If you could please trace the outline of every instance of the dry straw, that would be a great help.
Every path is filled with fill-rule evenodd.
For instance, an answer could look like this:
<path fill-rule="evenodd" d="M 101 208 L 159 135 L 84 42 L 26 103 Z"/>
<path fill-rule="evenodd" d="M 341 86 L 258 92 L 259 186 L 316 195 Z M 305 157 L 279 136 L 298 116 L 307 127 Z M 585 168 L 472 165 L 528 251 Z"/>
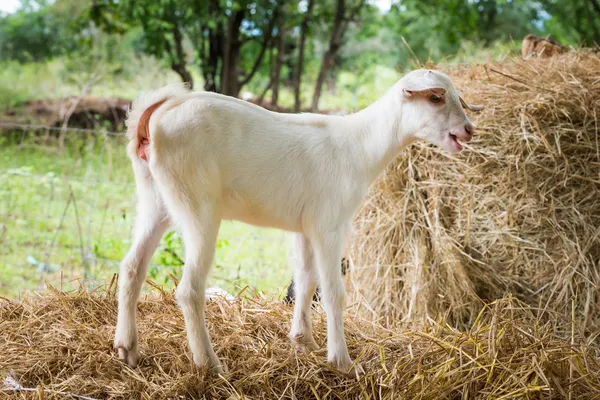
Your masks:
<path fill-rule="evenodd" d="M 292 311 L 291 306 L 256 298 L 235 302 L 220 299 L 208 302 L 207 319 L 217 354 L 231 371 L 222 377 L 209 376 L 194 367 L 188 350 L 183 319 L 171 292 L 161 292 L 143 299 L 138 308 L 138 322 L 143 359 L 139 367 L 131 369 L 118 360 L 112 346 L 117 307 L 114 291 L 92 293 L 85 291 L 66 293 L 51 290 L 40 297 L 31 297 L 24 301 L 0 301 L 0 371 L 2 379 L 9 378 L 0 394 L 14 398 L 49 399 L 67 398 L 118 399 L 233 399 L 237 398 L 260 399 L 356 399 L 518 399 L 591 399 L 600 397 L 599 349 L 578 342 L 575 337 L 561 339 L 556 331 L 573 332 L 572 325 L 558 326 L 552 321 L 543 322 L 514 298 L 506 298 L 485 307 L 469 329 L 463 332 L 450 327 L 442 317 L 428 321 L 424 329 L 412 331 L 396 327 L 384 328 L 360 318 L 346 318 L 350 354 L 365 368 L 366 375 L 359 379 L 343 376 L 327 367 L 324 350 L 305 356 L 297 356 L 287 338 Z M 316 342 L 324 343 L 325 318 L 323 314 L 315 312 Z"/>
<path fill-rule="evenodd" d="M 376 184 L 355 223 L 355 233 L 350 246 L 354 266 L 350 282 L 354 289 L 354 303 L 361 314 L 385 323 L 402 319 L 421 321 L 448 311 L 450 324 L 457 327 L 469 326 L 480 310 L 483 301 L 492 301 L 510 292 L 526 304 L 548 311 L 570 318 L 572 298 L 579 330 L 588 335 L 596 335 L 600 326 L 600 99 L 600 54 L 581 50 L 550 58 L 463 67 L 450 72 L 459 91 L 468 102 L 486 105 L 486 111 L 471 115 L 479 129 L 476 137 L 462 154 L 450 155 L 430 145 L 416 143 L 403 153 Z"/>

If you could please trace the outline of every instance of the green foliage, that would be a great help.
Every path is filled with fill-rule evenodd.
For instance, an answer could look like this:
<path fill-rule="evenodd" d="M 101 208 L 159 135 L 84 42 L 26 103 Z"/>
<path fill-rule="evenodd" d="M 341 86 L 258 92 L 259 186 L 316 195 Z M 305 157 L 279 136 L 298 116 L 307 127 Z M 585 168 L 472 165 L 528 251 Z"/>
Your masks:
<path fill-rule="evenodd" d="M 591 46 L 600 44 L 600 1 L 596 0 L 572 0 L 568 1 L 560 0 L 542 0 L 541 3 L 545 12 L 543 25 L 546 30 L 552 33 L 555 37 L 563 42 L 570 43 L 584 44 L 588 46 Z"/>
<path fill-rule="evenodd" d="M 523 0 L 406 0 L 393 6 L 385 19 L 385 23 L 393 33 L 398 49 L 398 63 L 405 65 L 418 61 L 423 62 L 429 60 L 436 62 L 445 57 L 454 55 L 461 51 L 465 42 L 480 43 L 480 46 L 489 47 L 498 42 L 505 43 L 515 40 L 520 41 L 528 33 L 540 34 L 539 3 Z"/>
<path fill-rule="evenodd" d="M 16 13 L 0 18 L 0 58 L 17 60 L 23 62 L 44 60 L 55 56 L 69 53 L 82 44 L 83 34 L 82 29 L 85 22 L 81 20 L 83 9 L 80 3 L 64 0 L 59 0 L 48 6 L 44 3 L 35 5 L 28 2 Z"/>
<path fill-rule="evenodd" d="M 150 55 L 159 61 L 159 68 L 172 68 L 183 80 L 187 73 L 196 83 L 202 74 L 205 82 L 215 81 L 213 89 L 219 90 L 223 78 L 224 48 L 234 39 L 242 42 L 234 65 L 240 82 L 249 74 L 263 49 L 265 36 L 272 34 L 267 29 L 276 11 L 285 19 L 286 39 L 286 59 L 282 74 L 283 84 L 290 85 L 297 58 L 298 29 L 307 1 L 252 0 L 96 0 L 92 2 L 68 0 L 44 1 L 25 1 L 19 12 L 0 18 L 0 56 L 4 59 L 38 62 L 65 55 L 65 81 L 70 76 L 81 77 L 94 71 L 93 79 L 102 80 L 127 72 L 126 64 L 133 63 L 143 54 Z M 465 43 L 474 43 L 476 47 L 492 48 L 498 43 L 518 42 L 528 33 L 543 35 L 550 34 L 565 44 L 593 44 L 600 40 L 600 0 L 404 0 L 394 2 L 390 11 L 384 14 L 372 4 L 365 5 L 356 19 L 350 22 L 344 45 L 331 70 L 333 80 L 342 71 L 354 72 L 359 78 L 353 85 L 360 85 L 372 78 L 369 72 L 375 64 L 400 69 L 428 60 L 435 61 L 464 52 Z M 332 0 L 315 0 L 306 48 L 304 74 L 305 80 L 315 80 L 330 35 L 336 2 Z M 264 61 L 259 63 L 256 76 L 248 82 L 247 88 L 257 95 L 269 82 L 271 63 Z M 226 31 L 231 24 L 234 13 L 241 13 L 242 19 L 237 36 L 228 37 Z M 7 91 L 0 96 L 15 99 L 23 97 L 11 88 L 1 88 Z M 358 0 L 347 0 L 347 7 L 353 7 Z M 210 60 L 210 54 L 217 55 L 218 60 Z M 81 79 L 72 84 L 82 87 Z M 223 35 L 217 41 L 213 35 Z"/>
<path fill-rule="evenodd" d="M 189 24 L 196 15 L 196 11 L 203 8 L 198 8 L 198 1 L 186 1 L 164 0 L 160 1 L 146 0 L 125 0 L 121 1 L 103 0 L 94 3 L 90 11 L 90 17 L 110 32 L 123 33 L 136 26 L 141 27 L 144 33 L 140 42 L 144 51 L 160 58 L 167 54 L 167 48 L 173 46 L 171 35 L 174 27 Z"/>
<path fill-rule="evenodd" d="M 39 62 L 21 63 L 17 61 L 0 61 L 0 112 L 8 107 L 18 107 L 22 102 L 32 99 L 57 98 L 82 94 L 84 88 L 91 94 L 99 96 L 114 96 L 132 99 L 139 95 L 140 90 L 148 90 L 179 81 L 177 75 L 164 67 L 154 57 L 136 53 L 131 51 L 131 43 L 137 40 L 139 32 L 133 31 L 122 37 L 111 36 L 101 39 L 98 43 L 100 47 L 93 51 L 89 47 L 79 48 L 70 54 Z M 107 54 L 108 48 L 112 53 L 112 57 Z"/>

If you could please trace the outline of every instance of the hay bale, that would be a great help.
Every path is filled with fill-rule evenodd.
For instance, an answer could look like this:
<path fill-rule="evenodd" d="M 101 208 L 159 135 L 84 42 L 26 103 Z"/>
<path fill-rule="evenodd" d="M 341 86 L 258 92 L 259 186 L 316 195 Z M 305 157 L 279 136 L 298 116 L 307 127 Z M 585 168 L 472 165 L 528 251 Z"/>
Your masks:
<path fill-rule="evenodd" d="M 355 222 L 355 233 L 350 244 L 352 264 L 350 284 L 354 290 L 353 302 L 361 314 L 377 319 L 384 318 L 388 321 L 407 319 L 419 321 L 447 312 L 454 326 L 468 326 L 479 312 L 483 300 L 493 301 L 510 291 L 526 304 L 570 316 L 572 310 L 584 329 L 597 329 L 600 321 L 600 131 L 600 55 L 579 50 L 551 58 L 463 67 L 449 73 L 466 100 L 487 105 L 485 112 L 472 116 L 479 129 L 474 141 L 461 154 L 451 155 L 427 144 L 416 144 L 404 151 L 374 186 Z"/>
<path fill-rule="evenodd" d="M 359 379 L 345 377 L 327 367 L 324 350 L 305 356 L 297 356 L 286 338 L 293 309 L 289 306 L 257 298 L 234 302 L 223 299 L 209 302 L 206 311 L 209 328 L 217 354 L 231 371 L 223 377 L 205 376 L 204 371 L 194 368 L 188 349 L 183 319 L 171 292 L 162 291 L 144 298 L 138 306 L 138 323 L 142 356 L 141 364 L 133 370 L 118 360 L 112 346 L 117 310 L 117 302 L 113 291 L 63 293 L 52 290 L 40 296 L 18 301 L 0 301 L 0 383 L 8 378 L 0 389 L 0 397 L 10 394 L 14 398 L 66 398 L 75 395 L 98 399 L 276 398 L 289 399 L 319 398 L 342 399 L 368 398 L 445 399 L 468 398 L 555 398 L 592 399 L 600 393 L 598 350 L 579 342 L 578 336 L 562 340 L 560 334 L 571 330 L 572 326 L 561 327 L 551 320 L 543 322 L 515 299 L 507 298 L 485 307 L 470 329 L 464 333 L 449 327 L 443 318 L 431 321 L 424 331 L 409 331 L 396 327 L 387 329 L 359 318 L 347 318 L 346 323 L 350 353 L 368 372 Z M 324 344 L 325 317 L 321 312 L 315 312 L 317 342 Z"/>

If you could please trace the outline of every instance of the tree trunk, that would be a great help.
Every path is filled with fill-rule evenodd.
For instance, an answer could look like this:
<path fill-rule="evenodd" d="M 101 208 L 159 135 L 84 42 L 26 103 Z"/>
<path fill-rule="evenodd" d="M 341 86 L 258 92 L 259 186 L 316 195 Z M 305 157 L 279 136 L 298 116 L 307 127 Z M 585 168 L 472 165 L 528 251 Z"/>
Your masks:
<path fill-rule="evenodd" d="M 271 87 L 272 83 L 272 80 L 269 80 L 268 84 L 262 92 L 257 99 L 257 104 L 262 105 L 264 101 L 264 96 L 265 98 L 266 94 Z"/>
<path fill-rule="evenodd" d="M 184 83 L 187 83 L 192 90 L 193 88 L 193 79 L 186 67 L 186 58 L 182 43 L 183 41 L 183 37 L 179 27 L 176 23 L 172 32 L 175 49 L 173 50 L 170 43 L 167 40 L 166 49 L 169 55 L 171 64 L 171 69 L 179 75 Z"/>
<path fill-rule="evenodd" d="M 182 64 L 171 64 L 171 69 L 179 75 L 184 83 L 188 84 L 190 89 L 193 89 L 193 79 L 191 75 L 184 65 Z"/>
<path fill-rule="evenodd" d="M 294 73 L 294 95 L 295 99 L 294 106 L 294 111 L 299 112 L 301 108 L 300 90 L 302 73 L 304 61 L 304 52 L 305 44 L 308 28 L 308 23 L 310 19 L 312 8 L 314 4 L 314 0 L 308 0 L 307 10 L 306 11 L 301 24 L 301 28 L 299 44 L 299 49 L 298 58 L 296 66 Z"/>
<path fill-rule="evenodd" d="M 342 30 L 342 25 L 344 20 L 345 8 L 345 0 L 337 0 L 334 18 L 334 24 L 328 50 L 324 54 L 319 74 L 315 86 L 311 109 L 315 113 L 318 109 L 318 105 L 321 94 L 323 84 L 328 70 L 333 64 L 333 60 L 335 55 L 341 46 L 343 33 Z"/>
<path fill-rule="evenodd" d="M 353 21 L 364 4 L 366 0 L 360 0 L 356 6 L 350 9 L 350 13 L 347 17 L 345 16 L 346 8 L 345 0 L 337 0 L 336 8 L 334 18 L 334 25 L 328 49 L 324 54 L 318 78 L 315 87 L 311 109 L 314 112 L 318 111 L 318 105 L 322 90 L 322 87 L 326 77 L 327 71 L 334 65 L 336 56 L 343 43 L 344 36 L 350 22 Z"/>
<path fill-rule="evenodd" d="M 221 26 L 219 24 L 216 31 L 211 29 L 208 30 L 208 54 L 203 53 L 201 60 L 201 65 L 205 83 L 204 84 L 204 88 L 206 91 L 219 92 L 218 79 L 219 74 L 218 71 L 219 62 L 222 58 L 222 34 L 220 30 Z"/>
<path fill-rule="evenodd" d="M 272 72 L 271 81 L 272 94 L 271 103 L 273 108 L 278 109 L 277 102 L 278 104 L 279 89 L 281 70 L 284 61 L 285 41 L 285 33 L 284 18 L 281 17 L 278 29 L 277 54 Z"/>
<path fill-rule="evenodd" d="M 221 93 L 232 96 L 237 97 L 241 88 L 238 81 L 237 66 L 238 66 L 241 43 L 239 37 L 239 30 L 243 17 L 243 11 L 233 11 L 227 22 L 227 29 L 223 54 L 223 61 L 221 73 L 220 85 Z"/>
<path fill-rule="evenodd" d="M 223 57 L 223 26 L 221 22 L 217 21 L 214 27 L 205 27 L 198 39 L 199 44 L 198 49 L 200 55 L 199 60 L 204 79 L 204 89 L 207 91 L 216 92 L 220 91 L 219 79 L 220 75 L 219 70 L 219 62 Z M 217 15 L 222 13 L 219 2 L 219 0 L 211 0 L 208 4 L 208 11 L 209 15 Z"/>
<path fill-rule="evenodd" d="M 224 24 L 219 22 L 214 26 L 205 30 L 208 43 L 208 53 L 203 43 L 199 47 L 201 55 L 200 62 L 205 82 L 205 90 L 218 92 L 227 95 L 237 97 L 242 87 L 249 82 L 258 70 L 271 41 L 273 26 L 277 17 L 280 5 L 277 1 L 272 16 L 269 21 L 268 26 L 264 28 L 262 46 L 250 71 L 242 77 L 240 73 L 242 72 L 239 67 L 241 50 L 243 43 L 240 34 L 240 28 L 245 16 L 246 8 L 231 11 Z M 218 0 L 212 0 L 209 4 L 209 12 L 223 13 Z"/>

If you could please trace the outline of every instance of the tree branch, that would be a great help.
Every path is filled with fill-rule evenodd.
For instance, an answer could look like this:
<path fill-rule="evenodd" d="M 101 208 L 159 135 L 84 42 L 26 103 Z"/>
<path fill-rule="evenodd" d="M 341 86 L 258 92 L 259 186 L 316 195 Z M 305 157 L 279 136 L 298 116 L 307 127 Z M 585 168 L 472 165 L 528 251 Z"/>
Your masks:
<path fill-rule="evenodd" d="M 174 23 L 173 30 L 173 35 L 175 44 L 175 48 L 178 61 L 182 64 L 185 64 L 185 56 L 182 45 L 182 40 L 183 40 L 181 32 L 178 25 Z"/>
<path fill-rule="evenodd" d="M 170 42 L 169 43 L 168 39 L 165 39 L 165 49 L 168 54 L 169 55 L 171 64 L 173 64 L 175 60 L 175 57 L 172 50 Z"/>
<path fill-rule="evenodd" d="M 185 55 L 182 44 L 183 38 L 181 32 L 177 23 L 174 23 L 172 31 L 175 48 L 175 55 L 171 46 L 171 45 L 167 39 L 165 43 L 165 48 L 171 59 L 171 69 L 180 75 L 183 82 L 188 83 L 191 90 L 193 87 L 193 79 L 186 67 Z"/>
<path fill-rule="evenodd" d="M 278 18 L 280 5 L 278 2 L 271 18 L 268 23 L 267 30 L 266 32 L 263 32 L 263 40 L 260 52 L 259 53 L 252 68 L 245 78 L 239 82 L 239 87 L 243 86 L 249 82 L 255 74 L 260 66 L 265 53 L 272 38 L 272 33 L 276 19 Z"/>

